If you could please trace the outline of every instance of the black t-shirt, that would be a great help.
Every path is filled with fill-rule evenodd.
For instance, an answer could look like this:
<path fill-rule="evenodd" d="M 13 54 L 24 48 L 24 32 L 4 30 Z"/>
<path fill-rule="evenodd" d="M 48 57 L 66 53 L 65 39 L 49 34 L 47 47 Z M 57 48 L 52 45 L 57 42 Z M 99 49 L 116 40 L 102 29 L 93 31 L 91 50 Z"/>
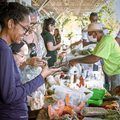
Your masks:
<path fill-rule="evenodd" d="M 53 66 L 57 59 L 57 50 L 51 51 L 48 50 L 47 45 L 48 42 L 52 42 L 55 47 L 56 43 L 53 35 L 47 31 L 43 31 L 45 32 L 41 32 L 43 33 L 41 34 L 44 40 L 45 45 L 47 52 L 47 56 L 51 56 L 51 59 L 48 60 L 48 64 L 49 66 Z"/>

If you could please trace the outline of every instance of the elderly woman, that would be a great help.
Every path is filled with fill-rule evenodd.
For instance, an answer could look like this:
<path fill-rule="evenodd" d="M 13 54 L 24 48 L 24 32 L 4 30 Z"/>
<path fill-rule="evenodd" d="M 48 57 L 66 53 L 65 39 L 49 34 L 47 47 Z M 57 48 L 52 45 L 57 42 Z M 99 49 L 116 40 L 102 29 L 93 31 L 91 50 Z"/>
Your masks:
<path fill-rule="evenodd" d="M 31 110 L 41 109 L 44 103 L 44 97 L 46 88 L 45 90 L 45 84 L 42 85 L 34 92 L 29 96 L 27 96 L 28 107 L 29 106 L 30 106 Z M 28 54 L 28 47 L 26 43 L 24 42 L 20 42 L 22 43 L 17 44 L 19 43 L 14 43 L 9 46 L 11 47 L 13 54 L 14 58 L 18 67 L 20 67 L 23 62 L 26 61 Z M 26 72 L 19 69 L 21 75 L 21 79 L 22 83 L 25 83 L 33 79 L 40 74 L 41 70 L 40 68 L 40 70 L 35 67 L 35 69 L 33 66 L 29 67 L 31 66 L 25 66 L 29 69 L 26 70 Z M 38 70 L 37 71 L 36 73 L 34 69 Z M 29 70 L 31 67 L 31 71 Z"/>
<path fill-rule="evenodd" d="M 8 3 L 0 3 L 0 24 L 1 28 L 0 35 L 0 119 L 3 120 L 27 120 L 28 118 L 28 111 L 26 101 L 27 95 L 29 95 L 33 92 L 40 86 L 44 83 L 44 78 L 50 74 L 51 74 L 58 70 L 59 69 L 49 69 L 48 71 L 48 68 L 44 69 L 41 74 L 40 74 L 35 78 L 29 82 L 22 84 L 20 78 L 21 80 L 20 76 L 15 60 L 14 60 L 12 52 L 9 46 L 10 45 L 15 42 L 18 43 L 20 43 L 22 38 L 24 37 L 29 30 L 29 26 L 30 22 L 29 12 L 27 8 L 20 4 L 16 2 L 12 2 Z"/>
<path fill-rule="evenodd" d="M 16 43 L 11 44 L 10 46 L 12 50 L 15 61 L 18 67 L 20 67 L 23 62 L 27 60 L 26 59 L 28 54 L 28 47 L 26 43 L 22 42 L 18 44 Z"/>

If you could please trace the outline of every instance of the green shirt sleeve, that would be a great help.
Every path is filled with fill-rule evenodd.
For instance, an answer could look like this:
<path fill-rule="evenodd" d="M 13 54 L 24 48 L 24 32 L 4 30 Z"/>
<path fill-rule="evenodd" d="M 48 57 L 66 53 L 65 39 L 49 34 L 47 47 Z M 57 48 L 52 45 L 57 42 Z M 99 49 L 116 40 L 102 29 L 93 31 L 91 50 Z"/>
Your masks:
<path fill-rule="evenodd" d="M 108 59 L 111 52 L 111 37 L 108 36 L 104 36 L 96 46 L 96 47 L 93 52 L 92 54 L 102 58 L 104 59 Z"/>
<path fill-rule="evenodd" d="M 52 35 L 51 34 L 47 32 L 45 36 L 45 41 L 46 43 L 51 42 L 53 42 L 53 38 L 54 39 Z"/>

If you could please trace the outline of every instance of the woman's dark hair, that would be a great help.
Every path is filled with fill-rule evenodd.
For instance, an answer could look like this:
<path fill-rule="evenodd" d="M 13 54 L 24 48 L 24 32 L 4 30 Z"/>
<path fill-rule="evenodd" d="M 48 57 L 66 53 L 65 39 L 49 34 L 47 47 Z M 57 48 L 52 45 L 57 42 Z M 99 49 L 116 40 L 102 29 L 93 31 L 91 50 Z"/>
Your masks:
<path fill-rule="evenodd" d="M 9 20 L 9 19 L 13 19 L 15 23 L 17 23 L 24 20 L 25 16 L 29 15 L 29 10 L 24 6 L 17 2 L 0 2 L 0 24 L 2 28 L 2 30 L 5 26 L 5 22 Z"/>
<path fill-rule="evenodd" d="M 60 35 L 60 32 L 58 28 L 57 28 L 53 31 L 57 31 L 57 36 Z"/>
<path fill-rule="evenodd" d="M 49 25 L 55 25 L 55 20 L 52 18 L 47 18 L 49 19 L 45 19 L 44 22 L 43 27 L 43 31 L 46 31 L 44 30 L 49 31 Z"/>
<path fill-rule="evenodd" d="M 15 54 L 19 53 L 21 48 L 23 47 L 25 43 L 23 42 L 19 43 L 18 45 L 18 43 L 14 43 L 10 45 L 11 49 L 13 54 Z"/>

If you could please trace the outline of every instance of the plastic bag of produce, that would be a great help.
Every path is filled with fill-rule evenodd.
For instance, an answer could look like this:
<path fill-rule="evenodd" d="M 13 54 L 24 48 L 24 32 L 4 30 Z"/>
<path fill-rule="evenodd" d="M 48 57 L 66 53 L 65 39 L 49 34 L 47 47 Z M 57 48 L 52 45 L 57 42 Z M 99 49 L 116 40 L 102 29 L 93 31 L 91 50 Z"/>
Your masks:
<path fill-rule="evenodd" d="M 64 101 L 67 94 L 69 94 L 70 98 L 70 105 L 72 106 L 76 105 L 74 106 L 78 106 L 81 102 L 85 102 L 92 96 L 93 92 L 88 89 L 84 87 L 79 88 L 78 90 L 74 90 L 69 88 L 65 86 L 61 86 L 55 85 L 50 88 L 53 90 L 54 90 L 54 94 L 52 95 L 53 99 L 59 100 L 63 100 Z"/>
<path fill-rule="evenodd" d="M 30 96 L 29 102 L 31 110 L 37 110 L 42 108 L 44 104 L 44 93 L 43 95 L 41 91 L 35 91 L 33 95 L 32 96 L 31 98 Z"/>
<path fill-rule="evenodd" d="M 65 105 L 64 101 L 60 100 L 58 100 L 57 103 L 56 102 L 53 106 L 51 105 L 48 106 L 48 112 L 50 119 L 54 119 L 53 118 L 61 116 L 63 112 Z"/>

